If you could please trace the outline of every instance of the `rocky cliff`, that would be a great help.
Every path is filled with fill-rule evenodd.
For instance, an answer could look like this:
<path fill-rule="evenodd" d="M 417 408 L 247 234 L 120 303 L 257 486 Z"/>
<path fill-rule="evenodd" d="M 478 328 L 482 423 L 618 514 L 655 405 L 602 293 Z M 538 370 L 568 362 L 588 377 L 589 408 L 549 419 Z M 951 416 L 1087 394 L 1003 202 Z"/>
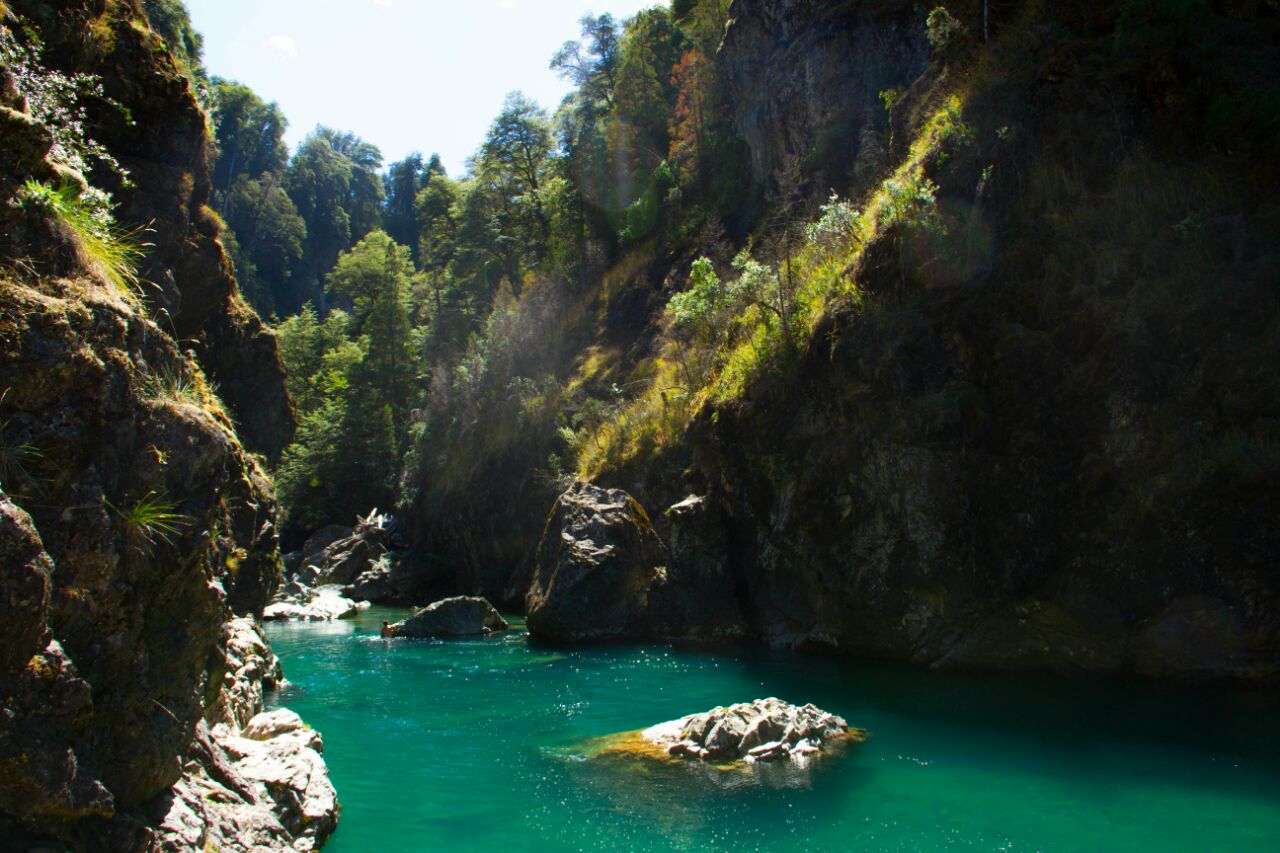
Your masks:
<path fill-rule="evenodd" d="M 100 81 L 102 95 L 84 100 L 88 130 L 97 136 L 123 168 L 124 176 L 105 169 L 95 169 L 94 183 L 113 195 L 118 220 L 129 228 L 143 228 L 139 239 L 149 245 L 139 271 L 151 317 L 172 337 L 190 347 L 234 417 L 242 440 L 252 450 L 274 458 L 292 437 L 293 416 L 273 335 L 239 297 L 230 263 L 218 238 L 223 226 L 208 205 L 212 154 L 207 115 L 198 100 L 190 71 L 179 67 L 162 39 L 150 29 L 140 5 L 118 0 L 88 0 L 74 3 L 8 2 L 8 6 L 34 28 L 43 44 L 42 63 L 68 74 L 90 73 Z"/>
<path fill-rule="evenodd" d="M 229 691 L 252 696 L 235 702 L 260 712 L 261 669 L 228 666 L 232 617 L 258 614 L 279 581 L 278 505 L 255 450 L 274 454 L 287 439 L 293 421 L 272 336 L 241 302 L 207 200 L 209 140 L 192 86 L 136 4 L 118 2 L 14 3 L 4 13 L 9 62 L 0 67 L 0 196 L 0 544 L 5 635 L 0 641 L 0 834 L 20 849 L 53 839 L 75 850 L 200 849 L 220 835 L 212 825 L 196 825 L 190 844 L 171 842 L 157 826 L 177 788 L 220 765 L 205 731 L 226 715 Z M 55 73 L 101 86 L 78 100 L 70 117 L 124 168 L 77 173 L 66 165 L 47 103 L 37 103 Z M 113 194 L 121 230 L 143 227 L 130 238 L 92 219 L 86 179 Z M 115 252 L 131 240 L 146 244 L 137 282 Z M 323 821 L 306 828 L 298 821 L 275 840 L 324 839 Z M 263 793 L 258 824 L 280 810 Z M 252 849 L 248 830 L 222 849 Z"/>
<path fill-rule="evenodd" d="M 722 72 L 730 82 L 736 123 L 751 152 L 752 168 L 757 181 L 766 182 L 789 161 L 804 165 L 810 179 L 825 189 L 844 185 L 852 173 L 884 167 L 887 151 L 874 130 L 885 121 L 881 93 L 910 83 L 924 71 L 930 55 L 920 4 L 898 0 L 844 0 L 835 3 L 794 0 L 763 2 L 735 0 L 718 61 Z"/>
<path fill-rule="evenodd" d="M 911 3 L 738 0 L 717 63 L 738 91 L 734 106 L 758 176 L 771 181 L 797 160 L 812 194 L 825 194 L 832 173 L 818 143 L 829 130 L 844 143 L 848 194 L 875 226 L 840 261 L 848 295 L 832 300 L 795 354 L 759 372 L 741 393 L 704 407 L 678 447 L 601 474 L 600 485 L 625 487 L 661 523 L 678 576 L 705 583 L 707 605 L 742 616 L 745 633 L 762 641 L 942 667 L 1028 669 L 1273 680 L 1280 676 L 1280 537 L 1280 388 L 1273 366 L 1280 357 L 1280 209 L 1265 188 L 1273 180 L 1277 18 L 1273 5 L 1242 3 L 990 4 L 989 41 L 982 42 L 982 3 L 954 3 L 929 26 Z M 573 535 L 570 524 L 549 527 L 543 549 Z M 685 467 L 683 483 L 671 476 L 672 458 Z M 886 89 L 878 120 L 868 111 Z M 538 577 L 557 565 L 544 555 Z"/>
<path fill-rule="evenodd" d="M 809 353 L 782 379 L 764 376 L 738 401 L 704 412 L 692 432 L 695 477 L 729 519 L 721 528 L 753 631 L 763 639 L 941 666 L 1035 668 L 1274 679 L 1280 672 L 1277 514 L 1280 510 L 1280 458 L 1276 445 L 1280 392 L 1272 366 L 1280 352 L 1275 203 L 1255 188 L 1272 173 L 1265 140 L 1250 134 L 1247 97 L 1275 81 L 1276 15 L 1258 7 L 1198 8 L 1193 28 L 1173 7 L 999 5 L 992 42 L 961 58 L 937 54 L 894 107 L 936 189 L 936 220 L 884 230 L 849 271 L 868 295 L 832 311 L 815 331 Z M 797 109 L 811 75 L 800 65 L 775 65 L 779 84 L 745 97 L 747 129 L 757 163 L 773 162 L 795 147 L 784 131 L 752 128 L 758 118 Z M 794 16 L 786 2 L 739 0 L 740 21 Z M 730 34 L 721 57 L 730 67 L 749 68 L 760 50 Z M 977 10 L 953 4 L 972 35 L 981 32 Z M 952 130 L 933 138 L 922 131 L 941 115 Z"/>

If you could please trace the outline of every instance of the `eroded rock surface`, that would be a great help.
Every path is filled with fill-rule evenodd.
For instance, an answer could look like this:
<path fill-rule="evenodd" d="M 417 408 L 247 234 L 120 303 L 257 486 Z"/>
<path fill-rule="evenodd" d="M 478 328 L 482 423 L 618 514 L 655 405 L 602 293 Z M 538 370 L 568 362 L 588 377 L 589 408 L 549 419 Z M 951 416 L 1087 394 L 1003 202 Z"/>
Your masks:
<path fill-rule="evenodd" d="M 130 172 L 129 186 L 95 171 L 125 227 L 150 223 L 141 277 L 154 286 L 140 294 L 109 275 L 62 213 L 18 197 L 27 181 L 84 186 L 84 177 L 49 159 L 51 135 L 30 112 L 17 77 L 0 65 L 0 427 L 5 448 L 0 519 L 0 841 L 4 849 L 230 851 L 304 849 L 319 843 L 333 826 L 317 795 L 289 795 L 241 774 L 220 743 L 262 710 L 261 687 L 279 679 L 278 668 L 253 620 L 279 584 L 278 505 L 256 450 L 271 455 L 286 443 L 294 425 L 273 335 L 240 300 L 208 201 L 211 142 L 190 81 L 146 22 L 141 4 L 11 0 L 3 23 L 18 41 L 40 38 L 41 63 L 100 76 L 105 97 L 93 99 L 84 128 Z M 282 744 L 306 777 L 304 792 L 318 787 L 324 763 L 308 738 L 309 752 Z M 207 377 L 222 381 L 222 400 Z"/>
<path fill-rule="evenodd" d="M 836 740 L 861 739 L 866 735 L 849 728 L 844 719 L 809 705 L 795 706 L 775 698 L 769 698 L 714 709 L 657 725 L 643 731 L 642 738 L 666 749 L 669 755 L 719 762 L 744 759 L 750 762 L 806 757 L 820 752 L 825 744 Z"/>
<path fill-rule="evenodd" d="M 387 627 L 387 635 L 401 637 L 454 637 L 483 635 L 508 629 L 508 624 L 489 601 L 481 597 L 461 596 L 440 600 L 418 611 L 408 618 Z"/>
<path fill-rule="evenodd" d="M 263 713 L 263 686 L 273 687 L 283 681 L 278 663 L 253 619 L 237 619 L 228 624 L 228 674 L 221 701 L 210 708 L 207 720 L 200 723 L 192 746 L 188 751 L 182 779 L 153 803 L 157 851 L 217 850 L 250 853 L 285 850 L 308 851 L 320 847 L 335 828 L 340 807 L 324 761 L 322 739 L 294 712 L 285 708 Z"/>
<path fill-rule="evenodd" d="M 538 550 L 534 577 L 526 597 L 529 631 L 546 639 L 568 641 L 611 639 L 644 636 L 649 630 L 649 598 L 651 589 L 665 582 L 665 551 L 646 512 L 630 495 L 620 490 L 608 490 L 578 481 L 560 496 L 553 508 Z"/>

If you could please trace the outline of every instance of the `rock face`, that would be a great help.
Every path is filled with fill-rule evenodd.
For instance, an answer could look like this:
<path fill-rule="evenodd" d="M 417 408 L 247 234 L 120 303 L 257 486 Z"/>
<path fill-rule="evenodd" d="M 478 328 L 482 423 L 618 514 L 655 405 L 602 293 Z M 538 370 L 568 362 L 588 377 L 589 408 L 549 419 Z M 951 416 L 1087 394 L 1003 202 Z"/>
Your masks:
<path fill-rule="evenodd" d="M 438 601 L 416 612 L 410 617 L 388 627 L 387 636 L 428 638 L 433 637 L 456 637 L 482 635 L 507 630 L 509 626 L 493 606 L 485 598 L 460 596 Z"/>
<path fill-rule="evenodd" d="M 394 521 L 372 512 L 369 518 L 359 518 L 354 528 L 332 525 L 322 528 L 311 535 L 300 550 L 285 556 L 286 581 L 264 615 L 269 619 L 314 619 L 341 618 L 343 612 L 331 612 L 337 605 L 327 588 L 332 586 L 347 600 L 402 607 L 412 601 L 412 583 L 403 570 L 401 553 L 388 550 L 399 543 L 390 526 Z"/>
<path fill-rule="evenodd" d="M 19 40 L 40 35 L 44 63 L 99 75 L 107 98 L 91 100 L 85 128 L 128 168 L 133 186 L 110 186 L 125 226 L 153 222 L 142 276 L 154 285 L 143 299 L 110 278 L 63 215 L 17 196 L 26 180 L 80 184 L 85 178 L 48 159 L 51 134 L 33 118 L 9 68 L 0 66 L 0 383 L 0 486 L 0 607 L 5 625 L 0 643 L 0 837 L 9 845 L 89 851 L 280 849 L 323 837 L 323 819 L 291 822 L 286 805 L 232 773 L 211 729 L 244 723 L 261 709 L 261 686 L 280 677 L 260 634 L 245 631 L 279 584 L 278 509 L 269 480 L 251 449 L 273 454 L 287 439 L 293 424 L 273 337 L 238 300 L 208 201 L 209 138 L 189 83 L 134 3 L 12 1 L 5 22 Z M 201 779 L 215 780 L 252 813 L 220 814 Z M 170 836 L 163 820 L 188 793 L 182 837 Z M 205 372 L 224 382 L 230 413 L 214 393 Z M 252 835 L 251 828 L 274 822 L 279 834 Z M 226 364 L 244 372 L 233 378 L 219 373 Z"/>
<path fill-rule="evenodd" d="M 998 129 L 938 152 L 925 167 L 951 238 L 941 250 L 906 232 L 887 233 L 866 247 L 849 279 L 894 308 L 836 310 L 816 331 L 811 350 L 783 383 L 762 378 L 736 402 L 703 413 L 691 430 L 692 478 L 704 484 L 736 566 L 751 633 L 773 644 L 822 648 L 943 668 L 1047 669 L 1186 678 L 1280 679 L 1280 526 L 1280 479 L 1273 434 L 1280 390 L 1272 365 L 1280 356 L 1274 281 L 1275 205 L 1271 197 L 1215 190 L 1215 186 L 1254 187 L 1260 174 L 1274 175 L 1274 160 L 1245 154 L 1206 172 L 1190 151 L 1213 144 L 1195 129 L 1213 113 L 1189 94 L 1191 84 L 1225 92 L 1240 56 L 1276 75 L 1276 18 L 1243 10 L 1205 21 L 1213 32 L 1242 31 L 1228 40 L 1233 58 L 1135 48 L 1123 71 L 1106 65 L 1096 34 L 1114 32 L 1119 4 L 1054 4 L 1041 23 L 1069 36 L 1061 53 L 1038 47 L 997 71 L 989 89 L 958 95 L 959 117 L 975 130 L 988 120 Z M 1233 250 L 1210 251 L 1213 235 L 1147 237 L 1205 205 L 1233 224 Z M 1088 175 L 1108 203 L 1023 182 L 1016 171 L 1027 162 Z M 908 91 L 901 110 L 925 120 L 957 70 L 937 61 Z M 764 118 L 798 108 L 786 88 L 761 85 L 754 97 Z M 852 5 L 738 0 L 743 19 L 805 5 L 833 10 Z M 1147 186 L 1186 186 L 1187 195 L 1150 205 Z M 777 130 L 761 130 L 752 149 L 786 150 Z M 1172 60 L 1184 70 L 1158 97 L 1152 88 Z M 1114 265 L 1070 266 L 1085 245 L 1091 258 L 1115 258 Z M 1092 141 L 1086 153 L 1064 140 L 1085 127 Z M 723 57 L 731 64 L 744 30 L 729 33 Z M 1086 103 L 1084 92 L 1112 91 L 1113 105 Z M 1053 224 L 1036 219 L 1050 208 L 1066 218 Z M 784 78 L 795 67 L 770 61 Z"/>
<path fill-rule="evenodd" d="M 140 3 L 57 2 L 17 0 L 7 5 L 35 27 L 44 43 L 43 60 L 67 72 L 88 71 L 100 75 L 105 96 L 124 109 L 96 104 L 90 112 L 90 132 L 128 171 L 128 185 L 112 174 L 94 175 L 119 204 L 118 219 L 130 227 L 148 223 L 147 241 L 150 245 L 140 276 L 149 283 L 148 300 L 154 316 L 162 317 L 174 339 L 192 343 L 204 371 L 214 380 L 236 420 L 246 447 L 274 458 L 291 439 L 295 423 L 274 336 L 239 297 L 229 261 L 218 238 L 221 226 L 209 207 L 212 149 L 204 112 L 161 39 L 149 28 Z M 21 229 L 7 228 L 9 241 L 0 236 L 0 252 L 18 256 L 30 253 Z"/>
<path fill-rule="evenodd" d="M 579 481 L 562 494 L 551 511 L 538 552 L 534 576 L 526 597 L 529 630 L 535 635 L 549 640 L 576 641 L 641 637 L 649 633 L 649 598 L 652 590 L 665 582 L 665 550 L 643 508 L 622 490 L 607 490 Z"/>
<path fill-rule="evenodd" d="M 738 580 L 732 571 L 721 526 L 715 522 L 702 498 L 693 495 L 673 506 L 666 513 L 672 529 L 670 551 L 664 548 L 643 507 L 627 493 L 578 482 L 559 498 L 550 516 L 537 555 L 533 577 L 526 598 L 529 631 L 538 638 L 553 641 L 579 641 L 647 638 L 666 640 L 726 641 L 746 636 L 746 626 L 738 601 Z"/>
<path fill-rule="evenodd" d="M 362 574 L 370 570 L 378 560 L 387 554 L 391 536 L 389 530 L 383 526 L 381 517 L 372 517 L 367 519 L 358 518 L 354 528 L 346 528 L 332 524 L 313 533 L 304 544 L 295 574 L 299 581 L 308 586 L 320 586 L 328 584 L 350 585 Z"/>
<path fill-rule="evenodd" d="M 221 703 L 210 708 L 207 719 L 199 724 L 192 747 L 188 748 L 183 778 L 151 804 L 155 850 L 176 853 L 211 849 L 252 852 L 281 850 L 309 851 L 321 846 L 336 826 L 339 807 L 324 760 L 322 739 L 289 709 L 262 712 L 262 688 L 282 681 L 278 664 L 253 619 L 237 619 L 228 624 L 229 669 Z"/>
<path fill-rule="evenodd" d="M 387 606 L 406 606 L 414 599 L 406 590 L 414 588 L 413 579 L 407 576 L 402 555 L 389 553 L 381 556 L 357 576 L 348 586 L 344 587 L 344 595 L 354 600 Z"/>
<path fill-rule="evenodd" d="M 768 181 L 787 160 L 816 160 L 819 168 L 829 165 L 834 174 L 818 176 L 825 187 L 841 180 L 844 171 L 864 160 L 867 168 L 882 166 L 884 154 L 870 130 L 880 131 L 886 119 L 880 92 L 909 85 L 923 71 L 930 56 L 920 5 L 906 0 L 839 0 L 830 3 L 807 0 L 734 0 L 730 13 L 731 21 L 717 60 L 731 86 L 737 124 L 750 149 L 755 180 Z"/>
<path fill-rule="evenodd" d="M 738 760 L 769 761 L 787 758 L 803 758 L 820 752 L 828 742 L 852 737 L 866 739 L 861 732 L 851 731 L 844 719 L 821 710 L 812 705 L 794 706 L 773 697 L 714 709 L 657 725 L 643 731 L 641 736 L 651 743 L 665 748 L 670 755 L 717 762 Z"/>

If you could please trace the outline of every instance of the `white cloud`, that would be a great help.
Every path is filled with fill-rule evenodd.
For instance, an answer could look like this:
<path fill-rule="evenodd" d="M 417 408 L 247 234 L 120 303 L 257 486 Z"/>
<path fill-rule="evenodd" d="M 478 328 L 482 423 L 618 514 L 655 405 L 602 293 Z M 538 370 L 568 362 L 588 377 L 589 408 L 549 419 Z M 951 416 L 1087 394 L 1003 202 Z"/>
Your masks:
<path fill-rule="evenodd" d="M 393 0 L 372 0 L 373 4 L 381 8 L 386 9 L 391 9 L 393 6 Z"/>
<path fill-rule="evenodd" d="M 298 49 L 297 44 L 294 38 L 290 36 L 281 34 L 270 36 L 263 44 L 264 47 L 279 57 L 287 59 L 295 59 L 298 55 Z"/>

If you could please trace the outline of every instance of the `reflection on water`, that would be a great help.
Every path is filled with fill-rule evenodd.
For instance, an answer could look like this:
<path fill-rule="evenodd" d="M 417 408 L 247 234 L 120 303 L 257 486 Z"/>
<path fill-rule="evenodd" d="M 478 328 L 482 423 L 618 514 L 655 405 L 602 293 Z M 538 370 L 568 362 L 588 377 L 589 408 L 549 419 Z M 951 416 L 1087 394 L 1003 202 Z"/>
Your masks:
<path fill-rule="evenodd" d="M 1272 725 L 1280 700 L 1274 692 L 1176 689 L 1031 677 L 973 677 L 756 651 L 708 653 L 653 646 L 562 650 L 530 645 L 522 630 L 462 641 L 383 640 L 376 635 L 382 619 L 398 620 L 403 612 L 375 608 L 346 623 L 271 625 L 268 631 L 293 686 L 279 697 L 319 730 L 345 812 L 329 849 L 338 853 L 411 849 L 460 850 L 479 846 L 544 851 L 617 850 L 1137 850 L 1280 850 L 1280 738 Z M 817 705 L 871 731 L 870 742 L 803 769 L 780 764 L 728 771 L 700 763 L 642 762 L 618 757 L 590 758 L 602 738 L 713 707 L 768 696 Z"/>

